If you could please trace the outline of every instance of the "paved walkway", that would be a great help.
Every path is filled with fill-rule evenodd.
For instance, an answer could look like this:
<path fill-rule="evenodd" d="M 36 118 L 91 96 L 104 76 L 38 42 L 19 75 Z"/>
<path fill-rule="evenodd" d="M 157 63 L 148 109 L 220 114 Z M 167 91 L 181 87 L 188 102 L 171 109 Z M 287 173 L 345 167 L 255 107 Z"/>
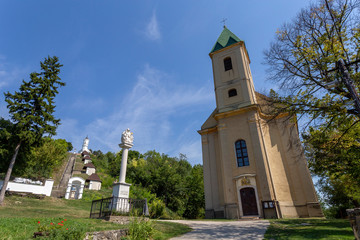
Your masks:
<path fill-rule="evenodd" d="M 265 233 L 267 228 L 271 224 L 265 220 L 253 220 L 231 221 L 202 221 L 180 220 L 173 220 L 170 222 L 175 222 L 185 224 L 191 227 L 194 230 L 179 237 L 172 238 L 172 240 L 194 240 L 199 239 L 203 240 L 214 239 L 244 239 L 248 240 L 263 239 Z"/>

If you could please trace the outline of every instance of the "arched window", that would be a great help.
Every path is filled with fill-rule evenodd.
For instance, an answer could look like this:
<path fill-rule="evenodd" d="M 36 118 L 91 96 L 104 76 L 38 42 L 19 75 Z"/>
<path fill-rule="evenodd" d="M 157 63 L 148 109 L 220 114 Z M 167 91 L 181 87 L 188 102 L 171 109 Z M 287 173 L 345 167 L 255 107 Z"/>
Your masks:
<path fill-rule="evenodd" d="M 230 89 L 228 92 L 228 96 L 231 97 L 238 95 L 237 94 L 237 90 L 235 89 Z"/>
<path fill-rule="evenodd" d="M 236 152 L 237 163 L 238 167 L 248 166 L 249 164 L 248 151 L 247 153 L 246 142 L 243 140 L 239 140 L 235 142 L 235 146 Z"/>
<path fill-rule="evenodd" d="M 231 70 L 232 68 L 232 62 L 230 57 L 228 57 L 224 59 L 224 65 L 225 71 Z"/>

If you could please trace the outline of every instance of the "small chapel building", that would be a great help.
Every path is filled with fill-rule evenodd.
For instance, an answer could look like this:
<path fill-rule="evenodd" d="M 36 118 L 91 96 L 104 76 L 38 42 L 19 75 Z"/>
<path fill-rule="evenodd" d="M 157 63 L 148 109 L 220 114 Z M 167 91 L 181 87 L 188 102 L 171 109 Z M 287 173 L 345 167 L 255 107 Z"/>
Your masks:
<path fill-rule="evenodd" d="M 306 161 L 303 155 L 297 130 L 296 121 L 289 121 L 287 116 L 279 116 L 272 120 L 271 109 L 264 103 L 263 96 L 255 91 L 250 68 L 250 59 L 244 43 L 225 26 L 209 55 L 212 61 L 216 102 L 216 108 L 199 130 L 202 142 L 205 196 L 205 218 L 212 218 L 279 218 L 302 217 L 323 217 Z"/>

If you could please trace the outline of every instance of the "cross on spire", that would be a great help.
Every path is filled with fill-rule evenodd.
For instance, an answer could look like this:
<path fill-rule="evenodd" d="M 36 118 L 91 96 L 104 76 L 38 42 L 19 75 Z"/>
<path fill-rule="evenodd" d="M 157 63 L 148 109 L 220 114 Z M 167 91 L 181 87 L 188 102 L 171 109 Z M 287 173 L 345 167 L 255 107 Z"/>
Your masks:
<path fill-rule="evenodd" d="M 227 18 L 223 18 L 223 20 L 221 21 L 223 24 L 223 25 L 225 29 L 225 25 Z"/>

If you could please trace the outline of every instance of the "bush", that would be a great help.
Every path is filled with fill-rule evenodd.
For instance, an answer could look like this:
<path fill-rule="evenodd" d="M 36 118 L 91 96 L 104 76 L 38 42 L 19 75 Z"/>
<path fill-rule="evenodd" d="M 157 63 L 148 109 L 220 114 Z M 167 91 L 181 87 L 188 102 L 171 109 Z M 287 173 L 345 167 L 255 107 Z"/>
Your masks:
<path fill-rule="evenodd" d="M 129 228 L 129 234 L 128 239 L 133 240 L 147 240 L 152 239 L 152 237 L 154 233 L 154 228 L 151 220 L 147 219 L 143 217 L 133 217 L 130 219 Z"/>
<path fill-rule="evenodd" d="M 151 218 L 159 218 L 163 216 L 165 212 L 165 204 L 162 200 L 158 199 L 154 199 L 149 205 L 149 213 Z"/>

